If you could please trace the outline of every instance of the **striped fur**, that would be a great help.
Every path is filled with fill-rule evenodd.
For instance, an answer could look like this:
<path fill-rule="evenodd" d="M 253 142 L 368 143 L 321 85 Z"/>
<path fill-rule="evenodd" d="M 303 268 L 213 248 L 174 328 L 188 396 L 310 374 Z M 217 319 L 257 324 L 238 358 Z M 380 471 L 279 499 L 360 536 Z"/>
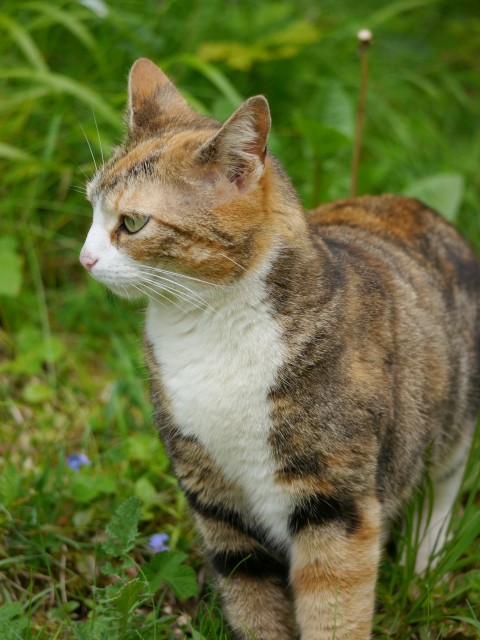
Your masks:
<path fill-rule="evenodd" d="M 367 197 L 337 202 L 306 214 L 281 166 L 265 151 L 270 119 L 265 98 L 249 99 L 224 125 L 193 112 L 166 76 L 151 61 L 139 60 L 131 70 L 129 87 L 128 138 L 90 183 L 88 193 L 95 208 L 94 220 L 80 258 L 92 275 L 123 296 L 148 295 L 145 342 L 155 420 L 192 511 L 221 594 L 225 614 L 235 639 L 282 640 L 363 640 L 370 637 L 378 566 L 387 523 L 408 499 L 424 473 L 426 456 L 440 497 L 426 526 L 417 568 L 423 571 L 445 524 L 459 482 L 480 402 L 480 265 L 470 249 L 448 222 L 418 201 L 394 196 Z M 135 234 L 126 232 L 124 216 L 144 216 L 145 226 Z"/>

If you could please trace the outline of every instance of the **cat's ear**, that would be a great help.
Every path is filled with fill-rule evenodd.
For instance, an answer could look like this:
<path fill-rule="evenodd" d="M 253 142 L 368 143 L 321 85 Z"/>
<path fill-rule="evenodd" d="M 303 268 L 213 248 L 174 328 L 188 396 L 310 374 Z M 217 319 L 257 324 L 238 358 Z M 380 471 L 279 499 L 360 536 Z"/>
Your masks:
<path fill-rule="evenodd" d="M 141 58 L 134 63 L 129 74 L 128 93 L 128 125 L 132 134 L 148 134 L 157 132 L 170 121 L 191 112 L 184 98 L 160 68 L 147 58 Z"/>
<path fill-rule="evenodd" d="M 269 107 L 266 98 L 262 96 L 256 96 L 249 99 L 241 105 L 214 136 L 204 143 L 197 153 L 197 161 L 203 165 L 208 165 L 227 176 L 230 181 L 236 183 L 239 187 L 243 187 L 259 179 L 263 173 L 266 154 L 267 140 L 271 123 Z"/>

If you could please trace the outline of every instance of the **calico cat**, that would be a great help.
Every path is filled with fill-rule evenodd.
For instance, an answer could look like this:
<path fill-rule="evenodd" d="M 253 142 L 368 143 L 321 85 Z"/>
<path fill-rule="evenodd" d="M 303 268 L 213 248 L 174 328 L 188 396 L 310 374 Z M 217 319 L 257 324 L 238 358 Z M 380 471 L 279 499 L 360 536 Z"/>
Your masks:
<path fill-rule="evenodd" d="M 480 402 L 480 266 L 470 248 L 438 214 L 416 200 L 388 195 L 342 200 L 305 213 L 286 174 L 265 148 L 271 122 L 265 97 L 249 98 L 224 125 L 192 111 L 174 86 L 152 62 L 143 58 L 134 64 L 129 77 L 128 136 L 87 186 L 95 216 L 79 259 L 92 276 L 123 297 L 148 296 L 145 342 L 156 424 L 193 513 L 221 593 L 224 611 L 234 638 L 325 640 L 352 640 L 370 638 L 377 572 L 386 526 L 423 477 L 427 452 L 436 498 L 430 518 L 425 514 L 416 568 L 421 572 L 444 541 L 449 513 L 461 478 Z"/>

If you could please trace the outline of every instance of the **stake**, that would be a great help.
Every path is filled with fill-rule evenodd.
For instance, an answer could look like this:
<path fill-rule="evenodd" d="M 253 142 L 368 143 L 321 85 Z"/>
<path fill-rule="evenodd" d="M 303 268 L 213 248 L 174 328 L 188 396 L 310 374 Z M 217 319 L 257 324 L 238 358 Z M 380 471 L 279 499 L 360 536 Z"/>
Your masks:
<path fill-rule="evenodd" d="M 364 121 L 368 73 L 368 50 L 372 40 L 372 33 L 367 29 L 362 29 L 356 34 L 360 44 L 359 50 L 361 65 L 361 81 L 360 94 L 357 109 L 352 164 L 350 191 L 350 196 L 354 198 L 357 194 L 358 184 L 358 177 L 362 137 Z"/>

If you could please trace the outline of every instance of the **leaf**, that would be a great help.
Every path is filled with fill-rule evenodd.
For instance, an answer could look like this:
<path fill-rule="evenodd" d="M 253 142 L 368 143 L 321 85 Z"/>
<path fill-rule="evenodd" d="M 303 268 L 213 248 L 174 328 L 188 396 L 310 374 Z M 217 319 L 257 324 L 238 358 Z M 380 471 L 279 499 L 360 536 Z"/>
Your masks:
<path fill-rule="evenodd" d="M 121 556 L 129 552 L 134 546 L 138 533 L 138 523 L 141 517 L 141 501 L 135 497 L 131 497 L 120 505 L 115 512 L 106 528 L 106 532 L 109 536 L 109 540 L 105 541 L 102 545 L 103 550 L 108 554 L 117 557 Z"/>
<path fill-rule="evenodd" d="M 34 70 L 27 67 L 18 67 L 12 69 L 0 70 L 0 78 L 11 79 L 16 79 L 39 84 L 49 88 L 51 93 L 55 93 L 71 95 L 91 107 L 115 128 L 120 130 L 122 126 L 121 118 L 115 110 L 93 90 L 71 78 L 61 74 Z"/>
<path fill-rule="evenodd" d="M 179 551 L 164 551 L 153 556 L 150 561 L 143 569 L 144 574 L 153 592 L 157 591 L 165 582 L 171 587 L 177 597 L 182 599 L 194 596 L 198 593 L 198 585 L 196 575 L 193 569 L 183 563 L 187 555 Z"/>
<path fill-rule="evenodd" d="M 123 616 L 129 613 L 138 606 L 139 595 L 145 585 L 142 581 L 135 579 L 123 585 L 115 599 L 115 607 Z"/>
<path fill-rule="evenodd" d="M 479 630 L 480 630 L 480 621 L 476 619 L 471 618 L 467 618 L 463 616 L 451 616 L 452 619 L 460 621 L 465 623 Z"/>
<path fill-rule="evenodd" d="M 349 139 L 353 139 L 355 126 L 354 115 L 354 109 L 350 97 L 343 87 L 338 83 L 332 83 L 327 88 L 322 95 L 323 108 L 320 113 L 318 119 L 326 128 L 330 129 L 342 134 Z"/>
<path fill-rule="evenodd" d="M 133 461 L 134 460 L 144 462 L 150 461 L 160 453 L 160 441 L 151 434 L 144 434 L 140 433 L 138 434 L 134 434 L 128 437 L 126 441 L 126 447 L 128 459 Z"/>
<path fill-rule="evenodd" d="M 75 472 L 71 481 L 71 485 L 70 489 L 73 499 L 83 504 L 87 504 L 93 501 L 103 494 L 114 494 L 117 488 L 114 479 L 110 476 L 102 476 L 88 475 L 86 472 Z"/>
<path fill-rule="evenodd" d="M 324 159 L 338 154 L 338 152 L 351 144 L 350 139 L 338 130 L 327 127 L 321 122 L 304 117 L 298 113 L 294 113 L 293 118 L 296 125 L 307 142 L 311 147 L 315 154 Z"/>
<path fill-rule="evenodd" d="M 17 250 L 17 244 L 16 239 L 10 236 L 5 236 L 0 239 L 0 295 L 5 295 L 11 297 L 16 297 L 20 292 L 22 277 L 22 259 Z M 0 152 L 1 155 L 1 147 Z"/>
<path fill-rule="evenodd" d="M 15 42 L 35 69 L 40 72 L 48 72 L 48 68 L 41 52 L 28 32 L 19 24 L 7 15 L 0 15 L 0 24 L 8 31 L 13 42 Z"/>
<path fill-rule="evenodd" d="M 142 502 L 147 508 L 160 503 L 161 501 L 157 491 L 153 485 L 147 477 L 141 476 L 135 483 L 135 494 Z"/>
<path fill-rule="evenodd" d="M 271 45 L 296 47 L 316 43 L 320 38 L 320 32 L 312 23 L 307 20 L 303 19 L 290 24 L 285 28 L 273 34 L 266 39 L 266 42 Z"/>
<path fill-rule="evenodd" d="M 24 7 L 33 11 L 37 11 L 51 18 L 53 23 L 57 23 L 62 25 L 86 47 L 95 53 L 96 50 L 95 41 L 91 34 L 85 26 L 70 12 L 65 11 L 51 3 L 41 2 L 24 2 Z"/>
<path fill-rule="evenodd" d="M 197 53 L 197 58 L 206 62 L 219 61 L 225 61 L 231 68 L 247 71 L 257 62 L 263 62 L 276 59 L 291 58 L 299 54 L 301 47 L 317 42 L 320 38 L 319 30 L 307 20 L 301 20 L 292 23 L 285 28 L 255 42 L 245 43 L 230 40 L 226 41 L 220 41 L 204 42 L 200 47 Z"/>
<path fill-rule="evenodd" d="M 0 142 L 0 157 L 10 160 L 21 161 L 26 161 L 35 162 L 35 158 L 26 152 L 22 149 L 6 143 Z M 4 105 L 2 101 L 2 108 Z"/>
<path fill-rule="evenodd" d="M 196 574 L 192 567 L 183 564 L 178 566 L 174 575 L 167 577 L 166 580 L 171 587 L 177 597 L 181 599 L 192 597 L 198 594 L 198 586 Z"/>
<path fill-rule="evenodd" d="M 378 10 L 363 22 L 370 29 L 381 25 L 393 19 L 399 15 L 405 12 L 411 11 L 420 7 L 432 4 L 436 4 L 439 0 L 398 0 L 394 2 L 385 3 L 385 6 Z"/>
<path fill-rule="evenodd" d="M 28 619 L 23 613 L 21 604 L 17 602 L 7 603 L 0 606 L 0 638 L 3 640 L 19 640 L 24 637 L 23 631 L 25 630 L 28 625 Z"/>
<path fill-rule="evenodd" d="M 55 395 L 55 391 L 52 387 L 40 382 L 32 381 L 23 389 L 22 398 L 29 404 L 39 404 L 53 399 Z"/>
<path fill-rule="evenodd" d="M 175 58 L 175 61 L 179 61 L 196 70 L 211 82 L 218 90 L 231 104 L 235 108 L 240 105 L 244 100 L 232 83 L 228 80 L 226 76 L 219 71 L 216 67 L 203 60 L 198 57 L 187 55 L 182 55 Z"/>
<path fill-rule="evenodd" d="M 15 360 L 8 360 L 0 364 L 0 371 L 31 375 L 35 375 L 41 372 L 44 363 L 55 363 L 62 357 L 65 352 L 65 345 L 57 336 L 45 337 L 39 331 L 32 327 L 25 327 L 16 336 L 16 346 L 17 352 Z"/>
<path fill-rule="evenodd" d="M 463 200 L 465 188 L 464 178 L 461 174 L 451 173 L 441 173 L 422 178 L 410 184 L 403 192 L 405 195 L 417 198 L 426 204 L 442 213 L 447 220 L 454 221 L 457 215 Z"/>

